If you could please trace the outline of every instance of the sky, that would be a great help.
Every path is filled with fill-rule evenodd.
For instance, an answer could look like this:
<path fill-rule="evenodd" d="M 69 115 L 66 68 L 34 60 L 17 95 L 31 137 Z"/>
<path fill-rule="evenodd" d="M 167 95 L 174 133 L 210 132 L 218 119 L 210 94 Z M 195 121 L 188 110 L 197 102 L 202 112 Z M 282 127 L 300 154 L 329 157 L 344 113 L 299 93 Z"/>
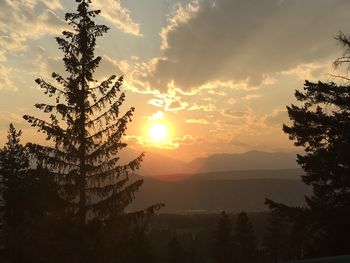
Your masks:
<path fill-rule="evenodd" d="M 173 0 L 93 0 L 92 7 L 103 11 L 96 21 L 109 27 L 109 32 L 97 40 L 96 54 L 102 57 L 102 63 L 96 73 L 96 79 L 101 80 L 113 74 L 125 76 L 126 97 L 125 110 L 132 105 L 136 108 L 134 119 L 130 124 L 124 141 L 133 149 L 159 153 L 173 158 L 187 161 L 217 153 L 237 153 L 255 150 L 272 152 L 281 151 L 295 151 L 293 144 L 282 131 L 282 125 L 290 123 L 285 106 L 295 102 L 294 91 L 302 88 L 305 79 L 313 81 L 334 81 L 332 62 L 342 54 L 342 49 L 335 39 L 339 32 L 350 33 L 350 1 L 346 0 Z M 28 125 L 21 117 L 26 113 L 42 116 L 34 108 L 34 103 L 50 101 L 34 82 L 38 76 L 50 81 L 52 71 L 63 73 L 62 53 L 58 49 L 54 38 L 69 28 L 64 20 L 64 14 L 76 10 L 76 3 L 72 0 L 0 0 L 0 146 L 5 143 L 8 126 L 10 122 L 23 131 L 23 142 L 31 141 L 49 145 L 44 136 Z M 167 134 L 161 138 L 154 138 L 149 134 L 156 125 L 165 127 Z"/>

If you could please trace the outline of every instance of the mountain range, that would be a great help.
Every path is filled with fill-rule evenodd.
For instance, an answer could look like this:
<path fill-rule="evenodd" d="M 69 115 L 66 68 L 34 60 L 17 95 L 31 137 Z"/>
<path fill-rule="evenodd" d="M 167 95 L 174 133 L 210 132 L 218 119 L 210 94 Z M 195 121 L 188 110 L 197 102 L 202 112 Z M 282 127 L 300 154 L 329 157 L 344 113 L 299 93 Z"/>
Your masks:
<path fill-rule="evenodd" d="M 233 171 L 252 170 L 264 170 L 287 169 L 293 169 L 300 168 L 296 162 L 296 153 L 292 152 L 288 153 L 284 152 L 279 152 L 271 153 L 259 151 L 250 151 L 245 153 L 223 154 L 216 154 L 203 158 L 197 158 L 189 162 L 186 162 L 174 159 L 158 154 L 150 152 L 146 154 L 140 170 L 138 173 L 142 175 L 151 176 L 158 176 L 173 174 L 197 174 L 215 172 Z M 140 153 L 130 149 L 123 153 L 123 158 L 128 159 L 134 158 Z"/>
<path fill-rule="evenodd" d="M 244 211 L 251 212 L 267 211 L 267 208 L 264 203 L 266 197 L 293 206 L 300 206 L 304 204 L 304 196 L 310 194 L 310 188 L 301 182 L 300 177 L 304 172 L 296 162 L 296 153 L 272 153 L 257 151 L 252 151 L 240 154 L 216 154 L 203 158 L 199 158 L 187 163 L 152 153 L 146 154 L 139 176 L 145 180 L 130 209 L 141 209 L 156 203 L 162 203 L 166 205 L 162 212 L 176 213 L 213 212 L 224 210 L 234 212 Z"/>

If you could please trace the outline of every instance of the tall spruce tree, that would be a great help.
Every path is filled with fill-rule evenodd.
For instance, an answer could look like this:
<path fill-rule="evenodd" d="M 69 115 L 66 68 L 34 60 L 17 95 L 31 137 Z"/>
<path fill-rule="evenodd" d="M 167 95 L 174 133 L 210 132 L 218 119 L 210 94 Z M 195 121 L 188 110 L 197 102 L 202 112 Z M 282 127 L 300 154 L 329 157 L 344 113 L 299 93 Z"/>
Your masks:
<path fill-rule="evenodd" d="M 139 168 L 144 154 L 126 164 L 120 164 L 118 154 L 127 144 L 121 141 L 133 114 L 135 109 L 131 108 L 123 114 L 119 110 L 125 99 L 125 94 L 122 90 L 123 77 L 118 78 L 114 75 L 98 84 L 94 77 L 94 72 L 101 62 L 101 57 L 95 55 L 96 38 L 109 31 L 106 25 L 98 25 L 92 19 L 99 14 L 100 10 L 89 10 L 90 0 L 77 0 L 78 6 L 76 13 L 67 13 L 64 17 L 73 30 L 69 31 L 63 31 L 63 37 L 56 38 L 59 47 L 64 53 L 63 60 L 68 77 L 52 72 L 52 77 L 56 82 L 56 86 L 40 78 L 35 81 L 50 97 L 55 96 L 56 102 L 52 104 L 37 103 L 35 107 L 50 115 L 48 119 L 40 119 L 33 116 L 25 115 L 24 119 L 47 135 L 48 140 L 53 140 L 55 147 L 47 147 L 36 144 L 29 145 L 42 166 L 55 174 L 56 181 L 60 189 L 60 195 L 66 202 L 66 209 L 81 238 L 88 235 L 84 230 L 88 223 L 98 221 L 104 224 L 124 214 L 125 208 L 132 202 L 135 193 L 142 184 L 143 180 L 129 180 L 129 175 L 135 170 Z M 155 205 L 144 211 L 140 211 L 132 215 L 137 216 L 152 212 L 161 206 Z"/>
<path fill-rule="evenodd" d="M 297 156 L 297 161 L 306 172 L 302 177 L 302 181 L 312 188 L 312 195 L 305 198 L 306 207 L 293 207 L 267 200 L 267 204 L 273 209 L 279 212 L 295 224 L 303 227 L 307 233 L 302 253 L 302 257 L 333 255 L 350 253 L 350 245 L 348 232 L 350 228 L 350 84 L 348 76 L 341 76 L 342 84 L 331 82 L 315 82 L 305 81 L 303 91 L 297 90 L 294 95 L 301 105 L 292 105 L 287 108 L 289 117 L 293 122 L 292 126 L 283 125 L 283 131 L 288 134 L 290 139 L 295 141 L 295 145 L 304 148 L 305 154 Z M 345 65 L 349 71 L 350 47 L 350 37 L 340 33 L 338 39 L 345 49 L 344 55 L 335 62 L 336 66 Z"/>

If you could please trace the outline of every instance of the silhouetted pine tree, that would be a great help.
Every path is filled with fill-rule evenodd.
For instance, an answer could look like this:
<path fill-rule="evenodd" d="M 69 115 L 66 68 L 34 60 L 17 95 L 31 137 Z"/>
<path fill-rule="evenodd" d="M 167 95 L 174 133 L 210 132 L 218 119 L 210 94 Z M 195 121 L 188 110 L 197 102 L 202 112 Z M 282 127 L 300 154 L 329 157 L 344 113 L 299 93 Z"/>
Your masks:
<path fill-rule="evenodd" d="M 114 75 L 100 83 L 95 80 L 93 75 L 102 58 L 94 55 L 97 37 L 101 36 L 109 30 L 105 25 L 98 25 L 91 19 L 99 14 L 100 10 L 89 10 L 90 0 L 77 0 L 78 6 L 76 13 L 67 13 L 65 17 L 73 31 L 63 31 L 63 37 L 56 38 L 60 49 L 65 53 L 63 59 L 68 78 L 56 73 L 52 73 L 52 77 L 57 81 L 56 86 L 42 79 L 35 80 L 47 95 L 56 97 L 56 103 L 51 105 L 42 103 L 34 105 L 39 109 L 49 114 L 49 120 L 43 120 L 32 116 L 24 115 L 25 119 L 34 126 L 47 135 L 47 139 L 54 141 L 56 147 L 49 147 L 33 144 L 29 145 L 43 167 L 48 169 L 53 173 L 60 188 L 60 194 L 66 202 L 66 207 L 71 223 L 76 226 L 78 237 L 76 241 L 80 247 L 80 254 L 85 254 L 85 259 L 93 260 L 87 255 L 88 247 L 95 251 L 95 241 L 88 245 L 83 243 L 91 236 L 87 227 L 93 227 L 98 232 L 102 230 L 95 224 L 102 226 L 124 214 L 124 210 L 132 201 L 135 193 L 142 184 L 142 180 L 129 181 L 129 173 L 139 168 L 144 154 L 124 165 L 119 164 L 118 152 L 127 145 L 121 141 L 133 114 L 135 108 L 131 108 L 121 116 L 120 107 L 125 99 L 125 94 L 121 91 L 123 80 L 122 76 L 117 79 Z M 159 207 L 158 205 L 134 214 L 137 217 L 152 212 Z"/>
<path fill-rule="evenodd" d="M 241 263 L 255 263 L 257 259 L 257 251 L 255 237 L 252 225 L 246 213 L 241 211 L 237 218 L 234 238 L 235 256 L 234 262 Z"/>
<path fill-rule="evenodd" d="M 29 159 L 28 152 L 24 146 L 20 143 L 20 139 L 22 132 L 21 130 L 17 131 L 14 126 L 10 124 L 8 132 L 6 145 L 1 149 L 0 158 L 0 176 L 2 188 L 2 195 L 4 202 L 4 211 L 3 218 L 7 227 L 18 228 L 23 219 L 24 206 L 23 205 L 25 199 L 23 195 L 26 188 L 23 183 L 27 176 L 29 171 Z"/>
<path fill-rule="evenodd" d="M 38 255 L 43 256 L 43 246 L 50 241 L 50 235 L 48 230 L 52 230 L 52 219 L 50 223 L 51 226 L 44 231 L 44 224 L 48 222 L 48 214 L 51 216 L 60 205 L 60 200 L 57 195 L 55 183 L 49 173 L 40 167 L 34 168 L 30 166 L 30 153 L 27 148 L 20 143 L 21 131 L 17 131 L 11 123 L 8 134 L 8 140 L 4 148 L 0 152 L 0 171 L 1 197 L 3 198 L 1 223 L 2 231 L 2 244 L 4 251 L 0 258 L 5 257 L 12 262 L 37 262 L 39 257 L 33 257 L 33 255 Z M 41 231 L 33 231 L 33 229 L 39 230 Z"/>
<path fill-rule="evenodd" d="M 2 192 L 1 193 L 3 199 L 2 214 L 2 229 L 4 253 L 3 257 L 10 259 L 19 258 L 20 256 L 20 246 L 18 241 L 21 239 L 19 231 L 25 221 L 27 198 L 28 197 L 27 192 L 28 185 L 25 184 L 29 170 L 29 162 L 28 153 L 24 146 L 20 143 L 21 131 L 17 131 L 14 126 L 10 124 L 7 137 L 7 141 L 0 153 L 0 175 Z"/>
<path fill-rule="evenodd" d="M 215 262 L 220 263 L 227 263 L 232 262 L 233 249 L 232 236 L 232 227 L 229 215 L 224 211 L 223 211 L 220 216 L 215 233 L 214 234 L 214 244 L 213 255 L 214 253 Z"/>
<path fill-rule="evenodd" d="M 324 83 L 320 81 L 316 83 L 305 80 L 304 91 L 296 90 L 295 97 L 303 104 L 299 106 L 295 105 L 287 106 L 289 117 L 293 122 L 292 126 L 283 125 L 283 131 L 288 134 L 290 139 L 295 141 L 295 145 L 304 148 L 306 154 L 297 156 L 297 162 L 301 165 L 305 172 L 301 180 L 312 188 L 312 195 L 305 198 L 307 206 L 302 208 L 291 207 L 268 200 L 267 204 L 273 209 L 278 211 L 294 222 L 300 225 L 299 219 L 303 218 L 304 227 L 308 233 L 305 247 L 303 249 L 303 256 L 316 256 L 346 254 L 350 253 L 350 245 L 348 233 L 350 226 L 350 107 L 350 79 L 346 77 L 340 77 L 346 82 L 340 85 L 333 82 Z M 345 47 L 344 55 L 334 63 L 338 66 L 345 63 L 349 71 L 350 47 L 350 37 L 340 33 L 338 39 Z"/>

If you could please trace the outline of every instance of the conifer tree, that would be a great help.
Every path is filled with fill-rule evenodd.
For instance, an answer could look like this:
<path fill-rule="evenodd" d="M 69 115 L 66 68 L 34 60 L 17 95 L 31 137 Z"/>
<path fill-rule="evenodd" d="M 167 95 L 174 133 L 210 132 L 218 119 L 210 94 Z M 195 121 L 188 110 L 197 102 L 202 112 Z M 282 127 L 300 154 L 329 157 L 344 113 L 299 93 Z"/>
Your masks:
<path fill-rule="evenodd" d="M 227 263 L 232 262 L 233 248 L 232 232 L 232 228 L 229 215 L 224 211 L 223 211 L 220 216 L 219 222 L 218 223 L 217 228 L 214 234 L 214 248 L 213 250 L 214 254 L 215 262 L 220 263 Z"/>
<path fill-rule="evenodd" d="M 272 211 L 269 216 L 266 231 L 264 238 L 264 249 L 268 259 L 268 262 L 275 263 L 282 262 L 280 261 L 286 257 L 286 245 L 288 241 L 285 222 L 284 218 L 279 215 L 274 211 Z"/>
<path fill-rule="evenodd" d="M 10 124 L 7 137 L 7 141 L 0 154 L 0 175 L 2 190 L 2 197 L 4 201 L 4 209 L 3 218 L 6 226 L 17 229 L 23 219 L 23 202 L 25 198 L 23 196 L 25 187 L 22 182 L 26 179 L 29 169 L 29 163 L 28 152 L 24 146 L 20 143 L 20 139 L 22 132 L 21 130 L 17 131 L 14 126 Z"/>
<path fill-rule="evenodd" d="M 88 223 L 98 221 L 104 224 L 124 214 L 124 210 L 132 201 L 135 193 L 142 184 L 142 180 L 129 180 L 129 175 L 135 170 L 139 168 L 144 154 L 126 164 L 120 164 L 118 154 L 127 144 L 121 141 L 135 110 L 131 108 L 121 115 L 120 108 L 125 99 L 125 94 L 122 90 L 123 77 L 117 78 L 113 75 L 98 84 L 94 76 L 94 72 L 101 62 L 101 57 L 95 56 L 96 38 L 107 32 L 109 28 L 104 25 L 99 25 L 94 22 L 93 18 L 99 14 L 101 10 L 89 10 L 90 0 L 77 0 L 78 4 L 77 12 L 65 14 L 65 19 L 71 27 L 72 31 L 63 31 L 63 36 L 56 38 L 59 47 L 64 53 L 63 61 L 68 77 L 52 72 L 52 77 L 56 81 L 55 85 L 40 78 L 36 79 L 36 83 L 41 87 L 48 96 L 57 98 L 54 104 L 37 103 L 35 107 L 50 115 L 48 119 L 40 119 L 33 116 L 25 115 L 24 119 L 47 135 L 47 139 L 54 141 L 54 147 L 47 147 L 36 144 L 29 145 L 42 166 L 55 174 L 55 178 L 60 190 L 60 195 L 66 202 L 66 211 L 70 213 L 71 220 L 76 227 L 80 237 L 87 236 L 84 230 Z M 160 206 L 156 205 L 132 215 L 138 216 L 152 212 Z"/>
<path fill-rule="evenodd" d="M 249 220 L 248 216 L 245 212 L 241 212 L 237 218 L 234 238 L 235 254 L 235 262 L 242 263 L 252 263 L 256 262 L 257 249 L 256 248 L 255 237 L 252 225 Z"/>
<path fill-rule="evenodd" d="M 0 254 L 1 259 L 7 258 L 11 262 L 37 262 L 37 257 L 33 257 L 34 253 L 43 256 L 42 246 L 49 241 L 48 231 L 43 231 L 43 222 L 48 223 L 48 214 L 52 215 L 60 205 L 60 201 L 57 195 L 55 184 L 47 171 L 39 167 L 35 168 L 30 166 L 30 153 L 27 147 L 20 143 L 21 135 L 21 130 L 17 131 L 14 126 L 10 123 L 6 144 L 0 151 L 0 179 L 1 190 L 0 195 L 2 200 L 1 209 L 1 225 L 0 234 L 2 254 Z M 32 231 L 35 229 L 40 229 L 40 231 Z"/>
<path fill-rule="evenodd" d="M 297 161 L 305 172 L 301 180 L 312 188 L 312 195 L 305 198 L 306 207 L 292 207 L 267 200 L 267 204 L 273 209 L 278 211 L 289 219 L 293 224 L 301 224 L 300 219 L 301 217 L 308 236 L 303 251 L 303 256 L 324 256 L 350 253 L 349 237 L 347 233 L 350 228 L 350 108 L 350 79 L 346 76 L 340 76 L 342 83 L 338 84 L 333 82 L 315 82 L 305 81 L 304 88 L 295 92 L 295 97 L 301 104 L 287 107 L 289 117 L 293 122 L 291 126 L 284 125 L 283 130 L 296 145 L 304 148 L 305 154 L 297 156 Z M 335 61 L 336 66 L 345 65 L 349 71 L 350 47 L 350 37 L 341 33 L 337 38 L 345 49 L 343 56 Z"/>
<path fill-rule="evenodd" d="M 2 245 L 4 254 L 1 258 L 13 259 L 21 257 L 20 252 L 20 245 L 18 241 L 20 240 L 20 230 L 26 220 L 25 216 L 28 209 L 27 204 L 27 190 L 28 188 L 27 179 L 30 167 L 27 149 L 20 143 L 21 131 L 17 131 L 14 126 L 10 124 L 7 137 L 7 141 L 0 153 L 0 174 L 1 196 L 3 200 L 1 224 L 2 228 Z"/>

